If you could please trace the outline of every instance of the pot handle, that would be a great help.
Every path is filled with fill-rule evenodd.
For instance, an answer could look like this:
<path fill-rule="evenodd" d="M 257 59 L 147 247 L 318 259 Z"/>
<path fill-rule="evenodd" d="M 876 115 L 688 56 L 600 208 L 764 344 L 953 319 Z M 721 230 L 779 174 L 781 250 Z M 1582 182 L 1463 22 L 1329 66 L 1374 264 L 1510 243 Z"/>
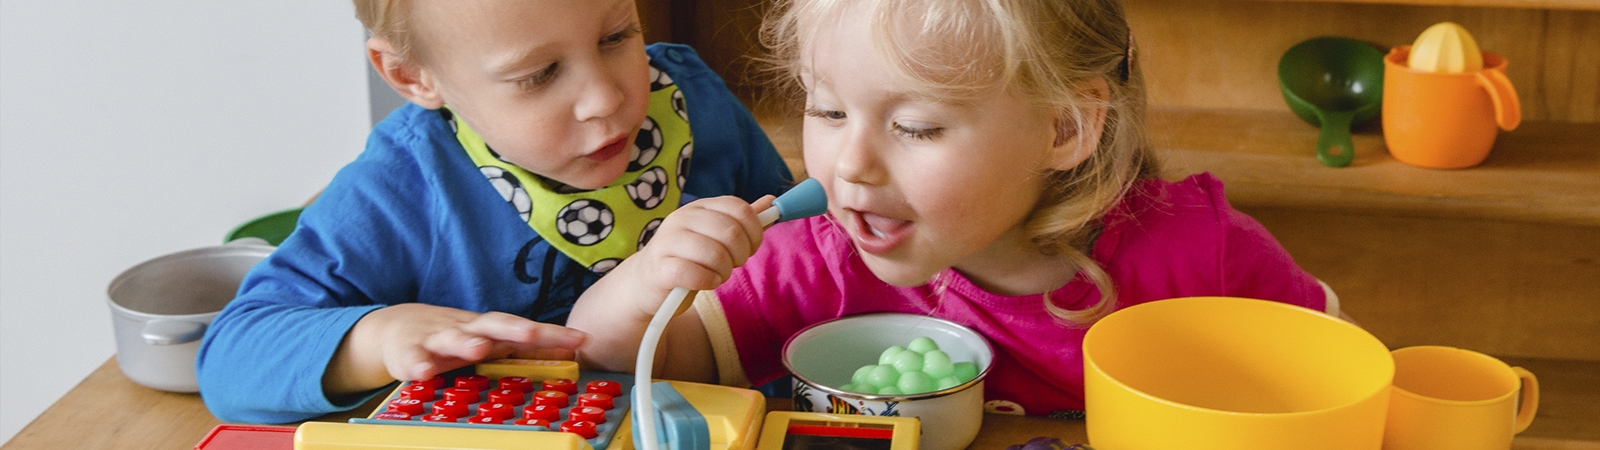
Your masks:
<path fill-rule="evenodd" d="M 155 345 L 177 345 L 196 341 L 202 338 L 207 324 L 191 321 L 158 319 L 146 323 L 141 332 L 141 337 L 145 342 Z"/>

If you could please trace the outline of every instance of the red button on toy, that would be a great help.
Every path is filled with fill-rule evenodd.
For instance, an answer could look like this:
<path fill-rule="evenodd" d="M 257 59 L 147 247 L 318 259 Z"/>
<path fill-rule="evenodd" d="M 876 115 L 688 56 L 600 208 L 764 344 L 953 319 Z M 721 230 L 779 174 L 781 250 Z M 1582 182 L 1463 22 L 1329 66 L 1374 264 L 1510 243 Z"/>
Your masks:
<path fill-rule="evenodd" d="M 525 402 L 525 395 L 522 391 L 514 389 L 497 389 L 489 392 L 488 399 L 489 402 L 504 403 L 515 405 L 519 405 Z"/>
<path fill-rule="evenodd" d="M 554 422 L 560 420 L 560 408 L 543 405 L 529 405 L 523 408 L 523 419 L 536 419 L 543 420 L 547 422 Z"/>
<path fill-rule="evenodd" d="M 517 376 L 501 377 L 498 382 L 499 389 L 514 389 L 523 393 L 532 392 L 533 388 L 532 382 L 529 378 Z"/>
<path fill-rule="evenodd" d="M 414 415 L 403 412 L 390 410 L 379 413 L 373 416 L 375 419 L 386 420 L 394 420 L 407 421 Z"/>
<path fill-rule="evenodd" d="M 480 375 L 464 375 L 456 378 L 456 387 L 470 388 L 477 391 L 487 390 L 489 386 L 489 380 L 487 377 Z"/>
<path fill-rule="evenodd" d="M 533 393 L 533 404 L 538 405 L 546 405 L 559 408 L 563 408 L 569 405 L 569 395 L 560 391 L 548 390 Z"/>
<path fill-rule="evenodd" d="M 609 395 L 595 392 L 587 392 L 578 395 L 577 405 L 582 406 L 588 406 L 597 407 L 607 411 L 614 407 L 613 397 Z"/>
<path fill-rule="evenodd" d="M 596 423 L 581 421 L 566 421 L 561 426 L 561 431 L 577 434 L 585 439 L 593 439 L 598 435 Z"/>
<path fill-rule="evenodd" d="M 491 416 L 483 416 L 473 416 L 467 420 L 468 423 L 483 424 L 503 424 L 505 419 Z"/>
<path fill-rule="evenodd" d="M 401 398 L 389 402 L 388 406 L 390 411 L 395 411 L 404 413 L 410 415 L 421 415 L 424 411 L 425 402 L 414 399 Z"/>
<path fill-rule="evenodd" d="M 595 424 L 600 424 L 605 422 L 605 410 L 597 407 L 587 406 L 581 406 L 571 409 L 569 414 L 571 421 L 576 421 L 591 422 Z"/>
<path fill-rule="evenodd" d="M 606 380 L 594 380 L 588 382 L 585 388 L 585 392 L 598 393 L 604 394 L 612 397 L 616 397 L 622 394 L 621 384 L 614 381 Z"/>
<path fill-rule="evenodd" d="M 418 400 L 424 402 L 435 400 L 435 390 L 427 386 L 418 384 L 408 386 L 401 391 L 401 397 L 405 398 Z"/>
<path fill-rule="evenodd" d="M 516 425 L 549 428 L 550 422 L 546 420 L 538 419 L 529 419 L 525 418 L 514 421 L 515 426 Z"/>
<path fill-rule="evenodd" d="M 421 420 L 427 422 L 455 422 L 457 417 L 446 414 L 432 414 L 421 417 Z"/>
<path fill-rule="evenodd" d="M 426 386 L 428 389 L 433 390 L 439 389 L 447 386 L 447 380 L 443 375 L 439 375 L 426 380 L 415 381 L 411 382 L 415 385 L 419 385 Z"/>
<path fill-rule="evenodd" d="M 559 391 L 571 395 L 577 395 L 577 387 L 575 382 L 571 379 L 559 378 L 551 378 L 543 381 L 543 390 L 550 390 Z"/>
<path fill-rule="evenodd" d="M 502 419 L 511 419 L 515 414 L 514 405 L 503 403 L 496 403 L 486 402 L 479 405 L 478 416 L 490 416 Z"/>
<path fill-rule="evenodd" d="M 469 404 L 468 403 L 452 400 L 446 400 L 433 403 L 433 413 L 451 416 L 452 420 L 456 418 L 466 416 Z"/>
<path fill-rule="evenodd" d="M 466 387 L 452 387 L 444 390 L 444 398 L 447 400 L 452 400 L 465 403 L 477 403 L 480 399 L 479 391 Z"/>

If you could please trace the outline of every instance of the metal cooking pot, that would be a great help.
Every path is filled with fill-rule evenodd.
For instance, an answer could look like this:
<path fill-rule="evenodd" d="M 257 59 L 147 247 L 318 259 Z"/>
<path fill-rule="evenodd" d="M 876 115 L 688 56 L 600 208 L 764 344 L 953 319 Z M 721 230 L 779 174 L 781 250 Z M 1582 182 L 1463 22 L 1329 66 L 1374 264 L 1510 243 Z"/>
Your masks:
<path fill-rule="evenodd" d="M 190 393 L 198 391 L 195 369 L 195 360 L 200 342 L 206 328 L 227 303 L 233 299 L 244 275 L 276 247 L 241 241 L 224 245 L 189 250 L 163 256 L 138 264 L 116 277 L 108 286 L 108 304 L 112 311 L 117 347 L 117 361 L 123 373 L 138 384 L 165 391 Z"/>

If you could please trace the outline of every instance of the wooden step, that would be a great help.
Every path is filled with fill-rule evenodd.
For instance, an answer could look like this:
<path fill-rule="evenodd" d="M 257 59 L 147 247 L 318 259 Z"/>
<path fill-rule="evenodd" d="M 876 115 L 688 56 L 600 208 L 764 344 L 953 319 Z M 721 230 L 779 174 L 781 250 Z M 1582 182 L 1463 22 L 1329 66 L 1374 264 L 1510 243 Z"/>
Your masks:
<path fill-rule="evenodd" d="M 1152 111 L 1149 130 L 1167 173 L 1173 176 L 1209 171 L 1226 182 L 1230 201 L 1241 207 L 1271 207 L 1375 213 L 1428 217 L 1506 220 L 1590 226 L 1600 225 L 1600 123 L 1525 122 L 1516 131 L 1502 132 L 1487 161 L 1476 167 L 1453 170 L 1424 169 L 1402 163 L 1389 156 L 1376 124 L 1360 129 L 1354 137 L 1357 158 L 1349 167 L 1332 168 L 1321 165 L 1313 155 L 1319 130 L 1287 112 L 1244 110 L 1158 109 Z"/>

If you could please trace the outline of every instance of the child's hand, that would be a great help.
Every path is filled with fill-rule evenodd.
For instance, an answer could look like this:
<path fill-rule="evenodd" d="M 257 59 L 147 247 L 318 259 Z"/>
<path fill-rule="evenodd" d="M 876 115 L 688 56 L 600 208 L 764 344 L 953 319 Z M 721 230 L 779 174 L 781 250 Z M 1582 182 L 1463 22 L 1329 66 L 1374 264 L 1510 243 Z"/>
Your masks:
<path fill-rule="evenodd" d="M 733 268 L 740 266 L 755 252 L 761 242 L 763 227 L 757 214 L 771 206 L 774 197 L 764 197 L 751 205 L 736 197 L 726 196 L 698 200 L 683 206 L 668 216 L 648 244 L 618 267 L 630 284 L 649 293 L 634 305 L 640 317 L 647 321 L 656 311 L 667 294 L 675 287 L 697 290 L 714 289 L 729 277 Z"/>
<path fill-rule="evenodd" d="M 733 268 L 743 264 L 759 246 L 763 229 L 757 214 L 771 206 L 774 197 L 768 196 L 748 205 L 735 196 L 702 199 L 683 206 L 668 216 L 649 243 L 588 289 L 574 306 L 567 323 L 572 328 L 588 331 L 592 334 L 581 350 L 581 364 L 592 369 L 627 372 L 633 369 L 644 330 L 667 296 L 676 287 L 694 290 L 714 289 L 730 276 Z M 671 353 L 682 357 L 691 352 L 710 362 L 709 346 L 702 332 L 668 332 L 657 352 L 658 362 Z M 692 358 L 674 360 L 683 365 L 698 367 Z M 685 379 L 702 379 L 716 376 L 713 372 L 703 376 L 696 375 Z M 693 346 L 673 339 L 697 339 Z"/>
<path fill-rule="evenodd" d="M 370 313 L 359 321 L 346 337 L 324 377 L 324 390 L 330 394 L 360 392 L 380 387 L 394 380 L 425 380 L 438 374 L 484 360 L 509 357 L 541 359 L 573 359 L 575 350 L 588 336 L 583 332 L 556 325 L 542 323 L 499 312 L 480 314 L 462 310 L 419 303 L 408 303 L 383 308 Z"/>

